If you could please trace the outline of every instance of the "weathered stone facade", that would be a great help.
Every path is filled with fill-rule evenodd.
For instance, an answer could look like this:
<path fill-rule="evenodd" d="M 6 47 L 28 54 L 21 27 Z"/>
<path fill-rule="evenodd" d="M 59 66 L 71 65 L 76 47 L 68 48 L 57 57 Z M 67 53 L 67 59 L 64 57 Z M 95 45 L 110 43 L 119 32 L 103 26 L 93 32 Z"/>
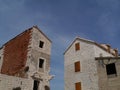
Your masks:
<path fill-rule="evenodd" d="M 99 60 L 94 59 L 97 57 L 101 57 L 102 54 L 102 57 L 116 57 L 116 52 L 115 54 L 114 49 L 110 49 L 110 52 L 103 46 L 93 41 L 88 40 L 77 37 L 64 53 L 64 63 L 65 73 L 64 77 L 65 81 L 65 90 L 120 90 L 120 62 L 119 62 L 120 60 L 118 60 L 115 62 L 113 61 L 115 60 L 103 60 L 102 61 L 102 62 L 104 61 L 104 63 L 107 61 L 109 61 L 108 65 L 109 64 L 111 63 L 115 63 L 115 64 L 117 75 L 115 76 L 109 77 L 109 75 L 107 75 L 106 65 L 101 62 L 101 60 Z M 76 70 L 75 62 L 80 62 L 80 65 L 77 66 L 77 68 L 79 67 L 78 71 L 76 73 L 75 68 Z M 79 50 L 75 49 L 76 43 L 79 43 L 79 48 L 77 49 Z"/>
<path fill-rule="evenodd" d="M 50 88 L 49 82 L 53 76 L 49 75 L 50 69 L 50 64 L 51 46 L 51 40 L 42 32 L 41 32 L 37 26 L 33 26 L 33 27 L 16 36 L 16 37 L 4 44 L 2 48 L 0 48 L 0 72 L 1 70 L 0 79 L 0 90 L 49 90 Z"/>

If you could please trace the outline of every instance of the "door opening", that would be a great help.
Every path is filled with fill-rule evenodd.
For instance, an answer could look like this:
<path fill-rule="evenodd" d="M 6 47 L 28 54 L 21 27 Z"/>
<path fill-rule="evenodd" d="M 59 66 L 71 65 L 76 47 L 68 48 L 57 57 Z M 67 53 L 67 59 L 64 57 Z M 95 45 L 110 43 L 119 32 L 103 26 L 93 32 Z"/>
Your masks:
<path fill-rule="evenodd" d="M 34 83 L 33 90 L 38 90 L 39 85 L 39 81 L 35 80 L 34 79 Z"/>

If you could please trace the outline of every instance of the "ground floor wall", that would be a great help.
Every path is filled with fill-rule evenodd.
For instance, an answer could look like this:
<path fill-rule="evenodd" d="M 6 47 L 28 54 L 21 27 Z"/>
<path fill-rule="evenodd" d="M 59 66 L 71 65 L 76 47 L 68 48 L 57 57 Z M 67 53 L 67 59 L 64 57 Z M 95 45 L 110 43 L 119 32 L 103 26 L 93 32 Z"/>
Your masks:
<path fill-rule="evenodd" d="M 43 82 L 45 81 L 37 80 L 33 80 L 32 78 L 30 79 L 21 78 L 17 77 L 11 76 L 0 74 L 0 90 L 50 90 L 49 86 L 50 85 Z M 36 84 L 36 82 L 37 81 L 40 83 Z M 36 89 L 37 86 L 38 89 Z"/>
<path fill-rule="evenodd" d="M 116 75 L 112 74 L 114 75 L 107 75 L 107 72 L 106 65 L 101 64 L 103 63 L 98 62 L 97 66 L 99 67 L 97 67 L 98 69 L 99 83 L 99 90 L 120 90 L 120 62 L 118 61 L 115 62 L 116 71 Z"/>
<path fill-rule="evenodd" d="M 22 88 L 20 89 L 22 90 L 34 90 L 32 89 L 33 87 L 33 80 L 27 79 L 16 77 L 6 75 L 0 74 L 0 90 L 14 90 L 18 88 Z M 18 89 L 18 90 L 19 90 L 19 89 Z"/>

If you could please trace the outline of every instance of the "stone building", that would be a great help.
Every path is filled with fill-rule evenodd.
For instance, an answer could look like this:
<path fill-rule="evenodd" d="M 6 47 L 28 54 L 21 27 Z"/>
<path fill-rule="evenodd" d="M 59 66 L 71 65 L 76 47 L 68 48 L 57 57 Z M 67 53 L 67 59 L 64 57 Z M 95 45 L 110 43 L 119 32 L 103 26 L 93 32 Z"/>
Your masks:
<path fill-rule="evenodd" d="M 64 53 L 64 63 L 65 73 L 64 77 L 65 83 L 65 90 L 120 90 L 120 58 L 118 55 L 118 50 L 116 49 L 111 48 L 111 46 L 106 44 L 99 44 L 93 41 L 85 39 L 78 37 L 77 37 L 67 49 Z"/>
<path fill-rule="evenodd" d="M 49 73 L 50 71 L 50 64 L 51 46 L 51 40 L 36 26 L 34 26 L 26 30 L 22 33 L 18 35 L 17 36 L 6 43 L 0 48 L 0 90 L 50 90 L 49 80 L 50 81 L 52 77 Z"/>

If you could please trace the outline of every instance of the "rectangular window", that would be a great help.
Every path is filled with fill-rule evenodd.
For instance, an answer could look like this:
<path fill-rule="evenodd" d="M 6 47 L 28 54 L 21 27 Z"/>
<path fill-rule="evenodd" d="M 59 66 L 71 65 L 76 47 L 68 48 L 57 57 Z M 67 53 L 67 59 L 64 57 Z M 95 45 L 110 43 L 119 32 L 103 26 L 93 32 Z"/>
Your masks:
<path fill-rule="evenodd" d="M 82 90 L 81 87 L 81 82 L 77 82 L 76 84 L 75 82 L 75 90 Z"/>
<path fill-rule="evenodd" d="M 75 44 L 75 49 L 76 51 L 80 50 L 80 44 L 78 43 Z"/>
<path fill-rule="evenodd" d="M 79 72 L 80 70 L 80 61 L 78 61 L 74 63 L 75 68 L 75 72 Z"/>
<path fill-rule="evenodd" d="M 44 64 L 44 59 L 40 59 L 39 62 L 39 68 L 43 68 Z"/>
<path fill-rule="evenodd" d="M 42 41 L 39 42 L 39 47 L 42 48 L 43 48 L 44 44 L 44 42 Z"/>
<path fill-rule="evenodd" d="M 115 63 L 110 64 L 106 65 L 107 76 L 108 75 L 117 75 L 116 70 Z"/>

